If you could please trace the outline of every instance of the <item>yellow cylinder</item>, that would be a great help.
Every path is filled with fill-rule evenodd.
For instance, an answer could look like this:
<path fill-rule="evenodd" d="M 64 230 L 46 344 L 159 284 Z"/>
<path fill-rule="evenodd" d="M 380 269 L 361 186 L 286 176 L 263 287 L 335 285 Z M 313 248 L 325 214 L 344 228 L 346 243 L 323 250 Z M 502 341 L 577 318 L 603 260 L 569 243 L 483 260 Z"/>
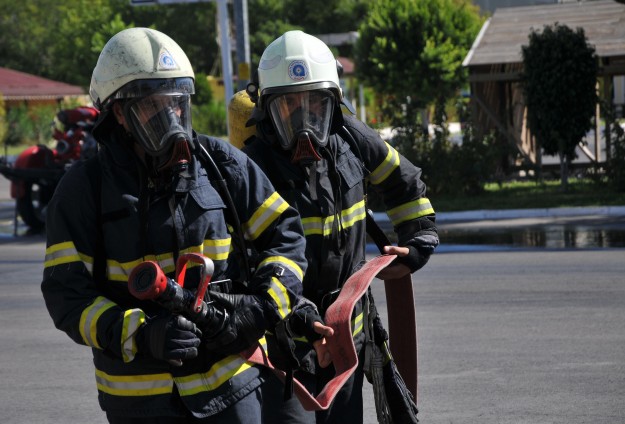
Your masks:
<path fill-rule="evenodd" d="M 256 126 L 254 125 L 246 128 L 246 122 L 250 119 L 254 106 L 254 104 L 245 90 L 241 90 L 234 94 L 228 106 L 228 116 L 229 138 L 230 143 L 240 149 L 243 147 L 246 140 L 256 134 Z"/>

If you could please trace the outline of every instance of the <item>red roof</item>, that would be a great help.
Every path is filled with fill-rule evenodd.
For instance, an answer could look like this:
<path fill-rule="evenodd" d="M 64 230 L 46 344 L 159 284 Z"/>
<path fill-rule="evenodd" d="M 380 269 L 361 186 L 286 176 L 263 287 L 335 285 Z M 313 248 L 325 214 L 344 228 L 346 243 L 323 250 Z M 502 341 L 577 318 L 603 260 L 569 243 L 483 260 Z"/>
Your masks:
<path fill-rule="evenodd" d="M 35 99 L 54 98 L 68 96 L 82 95 L 86 93 L 81 87 L 60 82 L 17 71 L 0 67 L 0 90 L 5 100 L 12 100 Z"/>
<path fill-rule="evenodd" d="M 354 74 L 354 70 L 355 66 L 354 67 L 354 62 L 350 59 L 349 58 L 341 56 L 337 58 L 343 67 L 344 75 L 350 75 Z"/>

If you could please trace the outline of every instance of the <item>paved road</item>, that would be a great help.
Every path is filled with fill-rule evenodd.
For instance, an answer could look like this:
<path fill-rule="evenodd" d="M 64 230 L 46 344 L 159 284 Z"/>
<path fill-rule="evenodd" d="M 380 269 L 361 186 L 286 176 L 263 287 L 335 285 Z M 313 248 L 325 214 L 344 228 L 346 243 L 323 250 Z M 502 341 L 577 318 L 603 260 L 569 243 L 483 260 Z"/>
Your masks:
<path fill-rule="evenodd" d="M 536 249 L 515 251 L 446 252 L 434 255 L 427 267 L 414 276 L 420 349 L 419 414 L 422 423 L 436 424 L 467 423 L 520 424 L 583 423 L 604 424 L 625 423 L 625 249 L 561 250 Z M 4 236 L 0 237 L 0 373 L 4 384 L 0 388 L 0 423 L 22 424 L 53 423 L 74 424 L 107 422 L 97 404 L 92 362 L 89 349 L 76 345 L 64 334 L 54 328 L 45 308 L 39 287 L 45 246 L 43 236 Z M 366 384 L 366 424 L 376 423 L 370 387 Z M 381 283 L 374 284 L 374 294 L 383 317 L 387 315 Z M 0 218 L 10 214 L 0 204 Z"/>
<path fill-rule="evenodd" d="M 625 283 L 625 250 L 444 253 L 433 257 L 428 266 L 414 276 L 420 346 L 420 417 L 422 423 L 625 423 Z M 98 407 L 89 350 L 74 343 L 54 327 L 45 309 L 39 288 L 45 242 L 41 236 L 0 239 L 0 374 L 5 383 L 0 388 L 0 423 L 104 423 L 105 419 Z M 382 315 L 386 314 L 382 285 L 376 283 L 374 290 Z M 373 402 L 368 388 L 367 423 L 376 423 Z"/>

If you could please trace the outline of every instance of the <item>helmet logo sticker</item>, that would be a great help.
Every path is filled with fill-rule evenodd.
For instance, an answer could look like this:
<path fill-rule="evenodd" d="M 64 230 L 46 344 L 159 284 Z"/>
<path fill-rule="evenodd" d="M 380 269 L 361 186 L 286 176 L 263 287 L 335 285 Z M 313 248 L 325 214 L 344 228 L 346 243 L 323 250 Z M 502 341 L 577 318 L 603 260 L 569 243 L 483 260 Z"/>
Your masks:
<path fill-rule="evenodd" d="M 163 49 L 160 53 L 159 55 L 158 64 L 158 68 L 161 69 L 177 69 L 179 68 L 176 62 L 173 57 L 168 51 Z"/>
<path fill-rule="evenodd" d="M 291 62 L 288 69 L 288 74 L 291 79 L 297 81 L 301 81 L 307 78 L 308 74 L 308 70 L 306 65 L 304 61 L 300 60 L 296 60 Z"/>

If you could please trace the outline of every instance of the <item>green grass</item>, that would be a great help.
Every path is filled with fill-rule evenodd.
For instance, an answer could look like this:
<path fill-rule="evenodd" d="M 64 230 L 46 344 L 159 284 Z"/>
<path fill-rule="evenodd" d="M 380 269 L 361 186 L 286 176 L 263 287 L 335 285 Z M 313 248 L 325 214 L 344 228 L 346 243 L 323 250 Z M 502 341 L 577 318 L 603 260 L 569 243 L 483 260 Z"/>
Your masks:
<path fill-rule="evenodd" d="M 0 157 L 4 157 L 5 155 L 10 156 L 16 156 L 26 149 L 32 145 L 29 145 L 6 146 L 4 144 L 0 144 Z"/>
<path fill-rule="evenodd" d="M 504 183 L 501 187 L 497 184 L 488 184 L 484 193 L 472 196 L 450 196 L 442 195 L 429 197 L 435 209 L 440 212 L 447 212 L 469 210 L 494 209 L 517 209 L 598 206 L 617 206 L 625 205 L 625 193 L 612 190 L 604 184 L 588 180 L 570 179 L 568 191 L 563 193 L 559 181 L 546 181 L 539 183 L 529 181 Z"/>

